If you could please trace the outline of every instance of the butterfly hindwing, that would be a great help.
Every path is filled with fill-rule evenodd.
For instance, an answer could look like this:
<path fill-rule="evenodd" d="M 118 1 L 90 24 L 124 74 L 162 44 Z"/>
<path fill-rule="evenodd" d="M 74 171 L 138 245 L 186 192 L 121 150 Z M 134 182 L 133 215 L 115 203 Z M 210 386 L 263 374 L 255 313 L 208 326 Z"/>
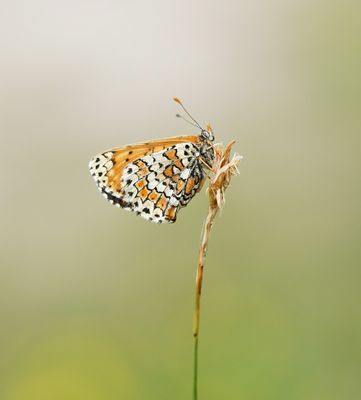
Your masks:
<path fill-rule="evenodd" d="M 175 222 L 177 213 L 180 208 L 185 206 L 200 189 L 203 182 L 203 172 L 198 160 L 199 152 L 199 136 L 186 136 L 172 138 L 110 150 L 94 157 L 90 162 L 89 167 L 99 189 L 112 204 L 132 211 L 153 222 Z"/>

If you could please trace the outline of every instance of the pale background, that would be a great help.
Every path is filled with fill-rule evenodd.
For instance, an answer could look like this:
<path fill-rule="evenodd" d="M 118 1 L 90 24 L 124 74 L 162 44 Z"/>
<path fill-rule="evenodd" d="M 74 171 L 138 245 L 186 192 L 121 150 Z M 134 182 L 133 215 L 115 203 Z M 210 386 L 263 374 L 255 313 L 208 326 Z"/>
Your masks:
<path fill-rule="evenodd" d="M 174 135 L 195 133 L 194 129 L 174 117 L 179 110 L 171 98 L 178 95 L 202 124 L 212 122 L 217 141 L 237 140 L 235 149 L 244 156 L 239 176 L 231 183 L 224 212 L 215 224 L 206 265 L 200 345 L 200 399 L 353 400 L 361 397 L 360 227 L 361 1 L 287 1 L 283 0 L 230 1 L 0 1 L 0 33 L 1 232 L 0 275 L 0 400 L 190 399 L 192 368 L 191 324 L 197 251 L 208 200 L 203 192 L 182 212 L 175 225 L 154 225 L 105 203 L 88 174 L 87 162 L 95 154 L 110 147 Z"/>

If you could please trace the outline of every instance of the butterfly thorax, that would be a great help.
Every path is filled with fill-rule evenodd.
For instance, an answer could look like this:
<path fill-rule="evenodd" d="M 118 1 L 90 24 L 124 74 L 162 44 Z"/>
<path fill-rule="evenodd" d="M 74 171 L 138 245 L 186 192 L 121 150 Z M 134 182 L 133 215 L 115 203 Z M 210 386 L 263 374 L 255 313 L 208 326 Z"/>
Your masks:
<path fill-rule="evenodd" d="M 204 167 L 210 170 L 212 169 L 214 158 L 214 147 L 212 143 L 208 140 L 203 139 L 200 144 L 199 150 L 200 156 L 200 161 L 203 165 L 203 169 Z"/>

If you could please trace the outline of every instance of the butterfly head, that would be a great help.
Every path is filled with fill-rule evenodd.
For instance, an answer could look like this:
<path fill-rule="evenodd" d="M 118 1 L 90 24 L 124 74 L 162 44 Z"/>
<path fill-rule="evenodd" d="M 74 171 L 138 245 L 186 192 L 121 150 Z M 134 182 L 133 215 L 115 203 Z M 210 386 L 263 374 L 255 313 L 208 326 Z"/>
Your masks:
<path fill-rule="evenodd" d="M 210 141 L 214 141 L 215 138 L 214 137 L 213 133 L 210 131 L 203 129 L 201 133 L 201 137 L 205 139 L 206 140 Z"/>
<path fill-rule="evenodd" d="M 208 124 L 206 129 L 202 129 L 201 133 L 201 137 L 208 141 L 214 141 L 215 138 L 213 132 L 212 128 L 210 124 Z"/>

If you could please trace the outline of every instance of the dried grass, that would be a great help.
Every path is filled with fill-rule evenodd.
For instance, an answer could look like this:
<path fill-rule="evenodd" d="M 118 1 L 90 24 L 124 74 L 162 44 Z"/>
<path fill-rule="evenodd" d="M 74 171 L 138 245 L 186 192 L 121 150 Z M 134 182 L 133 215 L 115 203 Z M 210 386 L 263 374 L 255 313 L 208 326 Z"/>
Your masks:
<path fill-rule="evenodd" d="M 195 304 L 193 322 L 194 352 L 193 398 L 193 400 L 197 400 L 198 388 L 198 346 L 200 315 L 200 307 L 203 276 L 204 265 L 210 234 L 216 215 L 223 207 L 225 203 L 225 192 L 230 183 L 232 176 L 239 174 L 237 166 L 243 157 L 235 153 L 230 160 L 230 155 L 232 147 L 235 142 L 233 141 L 225 147 L 218 145 L 214 145 L 215 155 L 215 159 L 213 165 L 213 169 L 210 176 L 208 189 L 209 201 L 208 213 L 204 224 L 201 243 L 199 251 L 196 279 Z"/>

